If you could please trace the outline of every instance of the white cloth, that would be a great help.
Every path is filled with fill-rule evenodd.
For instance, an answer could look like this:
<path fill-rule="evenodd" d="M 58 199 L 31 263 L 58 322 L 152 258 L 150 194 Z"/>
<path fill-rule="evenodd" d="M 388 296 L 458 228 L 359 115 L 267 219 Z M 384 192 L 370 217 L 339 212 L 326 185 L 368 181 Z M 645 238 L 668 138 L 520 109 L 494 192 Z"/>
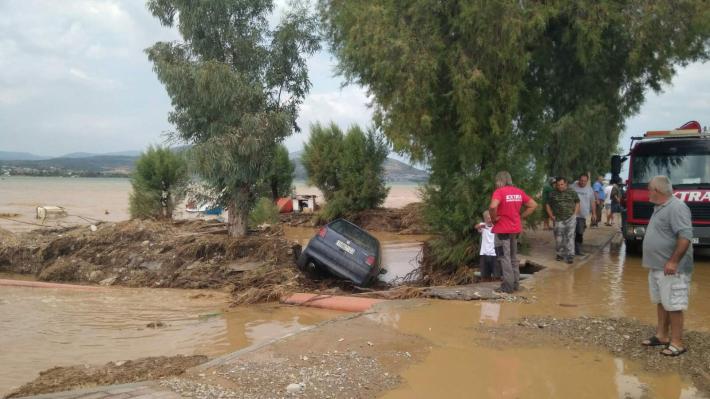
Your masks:
<path fill-rule="evenodd" d="M 604 191 L 605 195 L 604 204 L 606 205 L 610 205 L 611 203 L 611 192 L 613 188 L 614 187 L 610 184 L 604 187 Z"/>
<path fill-rule="evenodd" d="M 484 224 L 484 226 L 480 229 L 481 235 L 481 243 L 479 255 L 496 256 L 494 238 L 496 237 L 492 231 L 493 225 L 489 226 Z"/>

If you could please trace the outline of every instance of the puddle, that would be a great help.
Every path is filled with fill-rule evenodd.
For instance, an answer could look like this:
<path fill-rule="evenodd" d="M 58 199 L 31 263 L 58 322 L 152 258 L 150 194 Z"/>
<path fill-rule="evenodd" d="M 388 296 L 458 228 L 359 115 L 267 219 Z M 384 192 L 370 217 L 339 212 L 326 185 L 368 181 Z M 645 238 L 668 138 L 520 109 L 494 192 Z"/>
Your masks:
<path fill-rule="evenodd" d="M 536 275 L 534 288 L 523 293 L 529 297 L 536 296 L 534 303 L 455 302 L 451 301 L 415 301 L 415 306 L 385 308 L 382 313 L 369 317 L 406 333 L 419 335 L 430 340 L 432 347 L 425 360 L 402 372 L 403 384 L 382 397 L 387 398 L 431 397 L 520 398 L 693 398 L 702 397 L 689 380 L 672 373 L 657 374 L 646 372 L 635 362 L 608 354 L 605 350 L 571 349 L 533 342 L 522 345 L 492 344 L 492 338 L 479 328 L 480 324 L 491 325 L 501 324 L 527 316 L 549 316 L 561 318 L 588 316 L 627 317 L 651 324 L 655 323 L 655 307 L 648 302 L 647 271 L 641 266 L 639 257 L 625 255 L 623 248 L 619 251 L 608 248 L 576 269 L 563 271 L 547 269 Z M 710 286 L 710 263 L 707 257 L 698 257 L 691 287 L 690 307 L 686 314 L 686 328 L 706 332 L 710 327 L 710 291 L 704 288 Z"/>
<path fill-rule="evenodd" d="M 441 397 L 510 398 L 637 398 L 643 397 L 674 398 L 696 398 L 697 390 L 677 374 L 661 375 L 645 373 L 636 364 L 600 351 L 567 349 L 548 346 L 530 347 L 492 345 L 486 335 L 476 328 L 480 323 L 493 324 L 519 317 L 519 312 L 505 303 L 486 303 L 431 301 L 424 305 L 405 310 L 396 310 L 389 314 L 373 316 L 375 320 L 397 328 L 403 332 L 423 336 L 432 342 L 431 350 L 423 362 L 415 364 L 401 373 L 405 382 L 399 387 L 381 397 L 386 398 Z"/>
<path fill-rule="evenodd" d="M 55 366 L 82 364 L 102 364 L 114 360 L 123 360 L 149 356 L 202 354 L 216 356 L 272 339 L 337 316 L 340 312 L 273 305 L 227 308 L 227 294 L 214 291 L 192 291 L 186 290 L 109 288 L 99 291 L 84 291 L 14 287 L 0 287 L 0 396 L 11 388 L 33 379 L 39 371 Z M 147 328 L 148 323 L 161 321 L 166 327 Z"/>
<path fill-rule="evenodd" d="M 395 283 L 403 278 L 419 267 L 417 258 L 420 252 L 422 244 L 430 236 L 422 235 L 402 235 L 393 233 L 381 232 L 370 232 L 380 241 L 382 253 L 382 258 L 381 263 L 383 268 L 387 270 L 386 274 L 380 276 L 380 280 L 390 283 Z M 285 226 L 284 233 L 286 238 L 297 242 L 305 248 L 312 237 L 317 233 L 317 229 L 313 228 L 299 227 L 293 227 Z"/>

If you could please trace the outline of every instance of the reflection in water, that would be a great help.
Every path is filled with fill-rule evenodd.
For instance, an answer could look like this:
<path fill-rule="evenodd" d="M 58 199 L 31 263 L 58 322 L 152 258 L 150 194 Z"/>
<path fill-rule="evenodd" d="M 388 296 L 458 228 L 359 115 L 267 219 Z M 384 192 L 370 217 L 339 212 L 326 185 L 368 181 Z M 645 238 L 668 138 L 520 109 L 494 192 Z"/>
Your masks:
<path fill-rule="evenodd" d="M 500 315 L 501 308 L 501 304 L 497 303 L 483 302 L 481 304 L 481 308 L 479 321 L 482 323 L 486 321 L 491 321 L 497 323 L 499 319 Z"/>
<path fill-rule="evenodd" d="M 228 296 L 220 292 L 161 289 L 142 289 L 108 288 L 97 291 L 78 291 L 62 289 L 43 289 L 16 287 L 0 287 L 0 392 L 0 396 L 11 388 L 34 378 L 38 372 L 54 366 L 63 366 L 79 364 L 103 364 L 109 361 L 133 359 L 141 357 L 183 354 L 201 354 L 215 356 L 283 335 L 335 316 L 340 313 L 317 309 L 265 305 L 227 309 Z M 148 328 L 147 324 L 158 321 L 164 324 L 164 328 Z"/>

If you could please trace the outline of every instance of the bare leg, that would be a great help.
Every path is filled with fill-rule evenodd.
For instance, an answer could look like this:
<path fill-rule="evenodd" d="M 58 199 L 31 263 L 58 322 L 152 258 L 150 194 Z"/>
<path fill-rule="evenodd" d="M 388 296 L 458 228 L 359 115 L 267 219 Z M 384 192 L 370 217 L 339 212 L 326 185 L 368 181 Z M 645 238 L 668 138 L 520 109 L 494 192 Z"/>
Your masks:
<path fill-rule="evenodd" d="M 671 321 L 668 312 L 663 308 L 662 304 L 657 304 L 657 312 L 658 322 L 656 336 L 660 341 L 665 342 L 669 342 L 669 330 Z"/>
<path fill-rule="evenodd" d="M 674 346 L 679 349 L 683 348 L 683 332 L 684 316 L 682 311 L 670 311 L 672 312 L 667 312 L 669 316 L 671 335 L 670 343 Z"/>

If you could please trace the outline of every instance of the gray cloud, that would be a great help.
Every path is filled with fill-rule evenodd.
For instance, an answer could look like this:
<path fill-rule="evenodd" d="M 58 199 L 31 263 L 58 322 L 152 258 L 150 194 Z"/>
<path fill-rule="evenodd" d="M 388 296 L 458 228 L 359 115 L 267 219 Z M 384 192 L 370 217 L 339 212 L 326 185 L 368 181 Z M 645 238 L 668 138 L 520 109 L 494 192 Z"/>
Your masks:
<path fill-rule="evenodd" d="M 47 155 L 58 155 L 74 151 L 103 152 L 141 149 L 149 144 L 163 142 L 163 132 L 171 130 L 166 117 L 171 108 L 169 99 L 142 50 L 158 41 L 180 40 L 177 31 L 164 28 L 150 14 L 141 0 L 3 0 L 0 4 L 0 150 L 27 151 Z M 344 127 L 355 123 L 369 125 L 371 117 L 366 90 L 350 86 L 341 89 L 342 79 L 334 76 L 334 59 L 324 50 L 311 58 L 309 64 L 313 88 L 303 104 L 298 122 L 303 131 L 288 138 L 286 144 L 292 152 L 301 149 L 311 123 L 333 121 Z M 692 118 L 710 125 L 710 75 L 708 65 L 694 64 L 680 70 L 672 85 L 659 95 L 652 94 L 638 115 L 630 120 L 622 144 L 626 147 L 627 136 L 646 130 L 675 127 Z M 278 16 L 288 0 L 276 0 Z"/>

